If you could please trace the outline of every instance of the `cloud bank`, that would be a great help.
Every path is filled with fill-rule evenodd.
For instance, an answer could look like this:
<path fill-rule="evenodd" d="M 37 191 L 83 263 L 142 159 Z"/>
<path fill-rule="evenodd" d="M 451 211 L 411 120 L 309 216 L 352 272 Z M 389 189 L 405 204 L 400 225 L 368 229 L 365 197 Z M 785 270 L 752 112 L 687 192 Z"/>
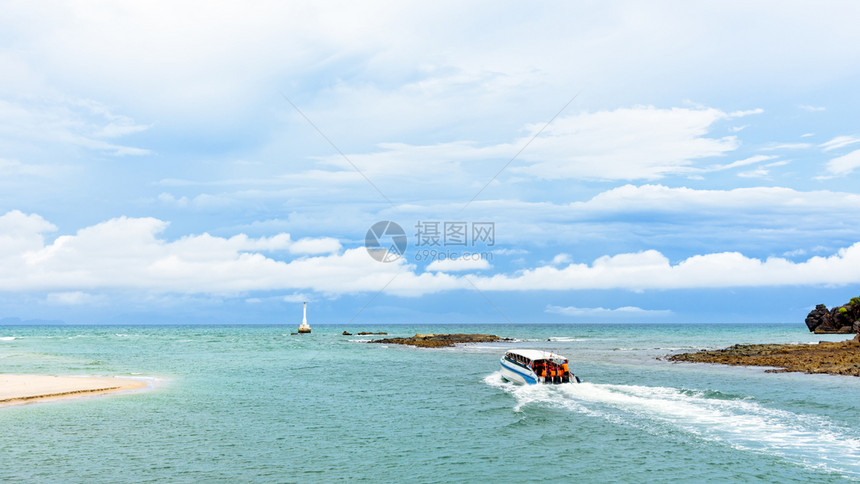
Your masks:
<path fill-rule="evenodd" d="M 552 305 L 548 305 L 544 312 L 573 317 L 584 317 L 607 316 L 625 317 L 668 316 L 673 314 L 671 310 L 649 310 L 631 306 L 627 306 L 611 309 L 601 307 L 591 308 L 582 308 L 570 306 L 565 307 Z"/>
<path fill-rule="evenodd" d="M 0 290 L 8 292 L 42 291 L 64 293 L 57 301 L 85 301 L 84 296 L 98 291 L 127 290 L 156 293 L 237 295 L 253 291 L 285 291 L 310 290 L 333 295 L 348 293 L 383 291 L 400 296 L 414 296 L 451 290 L 512 291 L 610 289 L 634 290 L 779 286 L 792 285 L 840 285 L 860 282 L 860 241 L 828 257 L 814 257 L 798 263 L 777 256 L 761 260 L 734 251 L 690 256 L 674 264 L 656 249 L 600 257 L 589 263 L 568 261 L 564 256 L 550 264 L 508 274 L 457 276 L 447 272 L 483 268 L 487 262 L 452 261 L 428 266 L 429 272 L 419 272 L 403 258 L 392 264 L 377 263 L 363 247 L 341 250 L 339 242 L 328 239 L 304 239 L 294 243 L 287 232 L 257 239 L 241 234 L 227 238 L 208 235 L 188 235 L 169 242 L 161 235 L 169 223 L 153 218 L 117 218 L 78 230 L 75 234 L 58 236 L 50 243 L 44 237 L 57 228 L 38 215 L 12 211 L 0 217 L 0 267 Z M 288 257 L 331 250 L 324 255 Z"/>

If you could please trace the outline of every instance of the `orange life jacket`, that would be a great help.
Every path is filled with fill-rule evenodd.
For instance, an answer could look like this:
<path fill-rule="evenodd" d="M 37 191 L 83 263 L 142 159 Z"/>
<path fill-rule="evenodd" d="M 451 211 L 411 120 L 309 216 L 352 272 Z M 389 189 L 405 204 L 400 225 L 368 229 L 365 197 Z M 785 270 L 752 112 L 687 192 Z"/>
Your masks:
<path fill-rule="evenodd" d="M 564 363 L 562 366 L 563 372 L 562 374 L 564 375 L 568 373 L 569 372 L 569 368 L 567 363 Z"/>

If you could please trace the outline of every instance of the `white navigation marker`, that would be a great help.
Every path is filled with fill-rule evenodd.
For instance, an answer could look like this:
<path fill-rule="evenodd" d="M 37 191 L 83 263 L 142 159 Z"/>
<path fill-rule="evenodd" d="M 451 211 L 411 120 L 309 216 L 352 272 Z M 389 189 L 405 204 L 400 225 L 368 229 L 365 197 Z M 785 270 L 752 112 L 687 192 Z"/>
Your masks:
<path fill-rule="evenodd" d="M 298 333 L 310 333 L 311 329 L 307 322 L 307 302 L 303 302 L 303 319 L 301 324 L 298 329 Z"/>

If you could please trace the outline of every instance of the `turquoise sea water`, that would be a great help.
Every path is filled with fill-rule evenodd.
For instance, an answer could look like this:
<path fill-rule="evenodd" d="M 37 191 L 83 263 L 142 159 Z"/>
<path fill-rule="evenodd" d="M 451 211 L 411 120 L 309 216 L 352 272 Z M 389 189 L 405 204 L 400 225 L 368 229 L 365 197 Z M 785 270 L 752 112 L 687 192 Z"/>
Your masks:
<path fill-rule="evenodd" d="M 660 357 L 681 351 L 743 343 L 811 342 L 846 339 L 844 335 L 810 335 L 802 325 L 726 325 L 442 325 L 314 326 L 312 335 L 290 336 L 293 326 L 201 326 L 69 327 L 0 326 L 0 372 L 137 377 L 151 381 L 150 389 L 140 392 L 0 408 L 0 482 L 327 482 L 346 481 L 421 482 L 532 481 L 540 479 L 593 482 L 695 481 L 726 482 L 837 482 L 860 479 L 860 378 L 766 373 L 761 369 L 667 362 Z M 551 349 L 568 356 L 584 384 L 521 387 L 500 380 L 498 358 L 510 347 Z M 363 344 L 368 337 L 340 335 L 343 331 L 382 330 L 396 336 L 420 333 L 481 332 L 516 338 L 518 342 L 435 349 Z"/>

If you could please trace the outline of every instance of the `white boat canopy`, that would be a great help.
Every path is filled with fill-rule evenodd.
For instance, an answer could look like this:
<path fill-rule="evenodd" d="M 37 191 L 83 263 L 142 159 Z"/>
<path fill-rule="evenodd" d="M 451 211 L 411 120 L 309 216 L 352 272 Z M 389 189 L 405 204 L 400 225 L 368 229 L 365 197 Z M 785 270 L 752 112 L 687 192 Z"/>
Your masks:
<path fill-rule="evenodd" d="M 540 350 L 524 349 L 515 349 L 507 351 L 507 354 L 521 356 L 531 361 L 542 360 L 562 361 L 567 359 L 565 356 L 550 352 Z"/>

